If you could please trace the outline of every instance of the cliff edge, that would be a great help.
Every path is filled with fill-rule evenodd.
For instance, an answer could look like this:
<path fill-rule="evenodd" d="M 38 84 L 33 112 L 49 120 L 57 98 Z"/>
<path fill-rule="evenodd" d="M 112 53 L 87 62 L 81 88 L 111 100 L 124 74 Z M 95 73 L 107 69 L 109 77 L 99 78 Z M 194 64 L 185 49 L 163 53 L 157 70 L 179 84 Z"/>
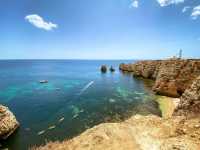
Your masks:
<path fill-rule="evenodd" d="M 182 117 L 177 117 L 169 119 L 165 119 L 152 115 L 148 116 L 144 116 L 136 115 L 125 121 L 120 123 L 104 123 L 87 130 L 79 136 L 72 139 L 61 142 L 51 142 L 46 145 L 36 148 L 31 149 L 34 150 L 147 150 L 151 149 L 154 150 L 170 150 L 174 149 L 185 150 L 200 150 L 200 127 L 199 119 L 186 120 Z"/>
<path fill-rule="evenodd" d="M 173 97 L 180 97 L 184 92 L 200 74 L 200 60 L 190 59 L 171 59 L 167 60 L 157 60 L 141 61 L 131 64 L 121 64 L 120 66 L 120 70 L 124 71 L 133 72 L 134 76 L 140 76 L 145 78 L 149 78 L 155 80 L 155 84 L 153 87 L 153 91 L 157 94 Z"/>

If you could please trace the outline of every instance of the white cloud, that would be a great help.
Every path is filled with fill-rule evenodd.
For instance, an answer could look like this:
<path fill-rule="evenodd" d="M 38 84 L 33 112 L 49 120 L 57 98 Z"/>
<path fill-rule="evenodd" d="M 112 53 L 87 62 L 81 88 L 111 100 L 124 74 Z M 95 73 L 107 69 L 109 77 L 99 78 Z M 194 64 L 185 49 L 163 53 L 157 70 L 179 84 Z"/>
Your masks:
<path fill-rule="evenodd" d="M 194 20 L 198 18 L 199 15 L 200 17 L 200 5 L 199 5 L 195 7 L 194 7 L 192 11 L 191 17 L 193 18 L 191 19 L 195 19 Z"/>
<path fill-rule="evenodd" d="M 131 7 L 138 8 L 139 4 L 138 0 L 134 0 L 131 4 Z"/>
<path fill-rule="evenodd" d="M 177 4 L 182 3 L 186 0 L 157 0 L 157 1 L 160 5 L 162 7 L 167 6 L 173 4 Z"/>
<path fill-rule="evenodd" d="M 188 9 L 192 8 L 190 6 L 186 6 L 182 9 L 182 13 L 185 13 Z"/>
<path fill-rule="evenodd" d="M 38 15 L 36 14 L 30 14 L 32 15 L 28 15 L 25 17 L 25 21 L 26 20 L 33 25 L 38 28 L 43 29 L 49 31 L 54 29 L 52 28 L 56 28 L 58 27 L 57 24 L 51 23 L 53 22 L 48 22 L 44 21 L 44 19 Z"/>

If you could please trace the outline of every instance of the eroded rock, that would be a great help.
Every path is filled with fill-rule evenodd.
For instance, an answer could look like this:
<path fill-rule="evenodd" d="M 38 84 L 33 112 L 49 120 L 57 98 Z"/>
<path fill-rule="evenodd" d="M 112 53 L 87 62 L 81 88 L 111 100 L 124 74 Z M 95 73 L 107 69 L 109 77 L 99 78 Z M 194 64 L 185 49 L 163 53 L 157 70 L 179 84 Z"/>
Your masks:
<path fill-rule="evenodd" d="M 132 72 L 136 76 L 140 76 L 145 78 L 149 78 L 155 80 L 155 85 L 153 86 L 153 90 L 158 94 L 173 97 L 180 97 L 184 92 L 192 83 L 194 79 L 200 75 L 200 60 L 184 59 L 171 59 L 167 60 L 154 60 L 140 61 L 133 64 L 121 64 L 119 68 L 123 71 L 127 71 Z"/>
<path fill-rule="evenodd" d="M 9 137 L 7 136 L 10 136 L 19 126 L 19 124 L 12 112 L 6 107 L 2 105 L 0 105 L 0 139 L 5 139 Z"/>
<path fill-rule="evenodd" d="M 106 73 L 107 71 L 107 66 L 106 65 L 102 65 L 101 67 L 101 71 L 102 73 Z"/>
<path fill-rule="evenodd" d="M 200 115 L 200 76 L 195 80 L 194 80 L 193 84 L 188 89 L 187 88 L 183 94 L 180 99 L 180 102 L 177 109 L 175 110 L 174 115 L 184 115 L 188 117 L 194 117 L 198 115 L 199 117 Z"/>

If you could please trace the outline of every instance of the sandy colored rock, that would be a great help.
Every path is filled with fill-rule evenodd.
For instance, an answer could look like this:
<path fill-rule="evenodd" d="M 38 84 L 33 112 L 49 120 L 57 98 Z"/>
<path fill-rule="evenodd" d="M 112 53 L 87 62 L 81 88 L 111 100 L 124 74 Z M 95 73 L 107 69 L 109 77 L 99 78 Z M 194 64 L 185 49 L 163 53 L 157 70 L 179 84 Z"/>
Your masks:
<path fill-rule="evenodd" d="M 155 81 L 155 85 L 153 86 L 153 90 L 158 94 L 173 97 L 180 97 L 184 92 L 200 74 L 200 60 L 190 59 L 170 59 L 166 60 L 153 60 L 139 61 L 133 64 L 121 64 L 119 68 L 123 71 L 127 71 L 132 72 L 136 76 L 140 76 L 146 78 L 154 79 Z"/>
<path fill-rule="evenodd" d="M 169 119 L 163 119 L 159 117 L 151 115 L 149 116 L 144 116 L 136 115 L 125 121 L 120 123 L 106 123 L 99 125 L 87 130 L 79 136 L 72 139 L 61 142 L 51 142 L 46 145 L 36 148 L 32 148 L 35 150 L 150 150 L 148 149 L 157 150 L 170 150 L 174 149 L 187 150 L 200 150 L 200 128 L 195 128 L 195 124 L 199 124 L 199 119 L 195 119 L 187 120 L 183 117 L 176 117 Z"/>
<path fill-rule="evenodd" d="M 200 76 L 195 80 L 194 81 L 190 88 L 186 89 L 182 96 L 181 96 L 179 105 L 178 106 L 174 113 L 174 115 L 183 115 L 189 117 L 199 117 L 200 115 Z"/>
<path fill-rule="evenodd" d="M 6 107 L 2 105 L 0 105 L 0 139 L 5 139 L 13 133 L 19 126 L 19 124 L 12 112 Z"/>
<path fill-rule="evenodd" d="M 157 95 L 156 97 L 155 95 L 155 100 L 158 102 L 159 106 L 160 109 L 162 114 L 162 118 L 171 118 L 173 114 L 175 109 L 177 108 L 180 101 L 180 99 L 178 98 L 174 98 L 163 96 L 161 96 Z"/>

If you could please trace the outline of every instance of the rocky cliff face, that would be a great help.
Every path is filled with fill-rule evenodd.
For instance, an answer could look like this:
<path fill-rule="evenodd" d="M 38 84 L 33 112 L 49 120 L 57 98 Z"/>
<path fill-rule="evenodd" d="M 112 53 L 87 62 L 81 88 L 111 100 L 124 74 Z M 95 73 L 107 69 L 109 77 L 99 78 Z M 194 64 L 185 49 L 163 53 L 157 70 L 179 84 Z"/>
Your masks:
<path fill-rule="evenodd" d="M 141 76 L 145 78 L 155 79 L 155 84 L 153 88 L 153 89 L 157 94 L 174 97 L 180 97 L 185 90 L 186 89 L 191 85 L 194 79 L 200 75 L 200 60 L 196 60 L 186 59 L 188 60 L 180 59 L 172 59 L 168 60 L 162 60 L 144 61 L 140 61 L 134 64 L 121 64 L 119 68 L 123 71 L 127 71 L 132 72 L 136 76 Z"/>
<path fill-rule="evenodd" d="M 10 112 L 10 111 L 7 107 L 0 105 L 0 139 L 5 139 L 15 131 L 19 126 L 19 124 L 12 112 Z"/>
<path fill-rule="evenodd" d="M 181 150 L 200 150 L 200 126 L 199 119 L 195 119 L 187 120 L 181 117 L 177 117 L 169 119 L 164 119 L 154 116 L 143 116 L 137 115 L 132 117 L 126 121 L 119 123 L 105 123 L 97 126 L 93 128 L 89 129 L 79 136 L 73 139 L 62 142 L 51 142 L 44 146 L 33 149 L 36 150 L 147 150 L 151 149 L 156 150 L 170 150 L 174 149 Z"/>
<path fill-rule="evenodd" d="M 158 71 L 159 65 L 160 67 L 161 62 L 160 60 L 156 60 L 154 61 L 140 61 L 134 64 L 120 64 L 120 69 L 123 71 L 134 72 L 132 73 L 136 76 L 141 76 L 145 78 L 156 79 Z"/>
<path fill-rule="evenodd" d="M 182 96 L 181 96 L 179 105 L 178 106 L 174 113 L 174 115 L 183 115 L 189 117 L 195 117 L 200 116 L 200 75 L 192 84 L 188 89 L 186 89 Z"/>

